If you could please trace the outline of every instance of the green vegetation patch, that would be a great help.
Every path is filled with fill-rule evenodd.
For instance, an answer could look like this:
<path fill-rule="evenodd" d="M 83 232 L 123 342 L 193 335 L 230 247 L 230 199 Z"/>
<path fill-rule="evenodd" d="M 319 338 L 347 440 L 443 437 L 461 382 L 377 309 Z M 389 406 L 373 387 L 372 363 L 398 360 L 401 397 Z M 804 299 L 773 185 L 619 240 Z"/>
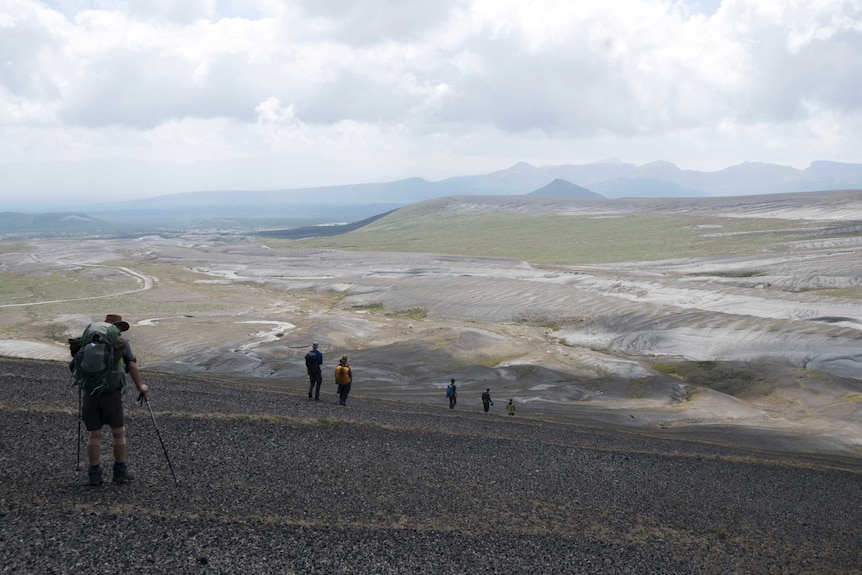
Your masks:
<path fill-rule="evenodd" d="M 112 272 L 107 268 L 83 268 L 67 271 L 51 271 L 27 273 L 16 273 L 0 271 L 0 300 L 7 304 L 20 304 L 71 299 L 70 300 L 104 296 L 119 291 L 132 290 L 140 286 L 139 282 L 126 274 Z"/>
<path fill-rule="evenodd" d="M 770 395 L 775 389 L 775 384 L 762 377 L 756 366 L 742 363 L 719 362 L 715 361 L 683 361 L 676 363 L 661 363 L 653 365 L 653 369 L 663 374 L 677 376 L 688 384 L 705 388 L 743 399 L 753 399 Z"/>
<path fill-rule="evenodd" d="M 847 287 L 849 288 L 828 289 L 830 288 L 818 290 L 818 293 L 823 296 L 841 298 L 862 299 L 862 288 L 856 287 Z"/>
<path fill-rule="evenodd" d="M 517 319 L 518 323 L 535 326 L 547 329 L 551 331 L 558 331 L 561 329 L 561 325 L 557 321 L 546 318 L 527 316 L 522 316 Z"/>
<path fill-rule="evenodd" d="M 380 311 L 384 308 L 383 303 L 379 302 L 373 302 L 375 303 L 360 304 L 352 306 L 352 309 L 374 311 Z"/>
<path fill-rule="evenodd" d="M 0 241 L 0 254 L 19 253 L 26 253 L 30 252 L 28 244 L 23 242 L 7 241 Z"/>
<path fill-rule="evenodd" d="M 390 315 L 404 316 L 414 320 L 415 321 L 419 321 L 423 320 L 427 317 L 428 311 L 427 309 L 416 307 L 418 308 L 411 308 L 393 313 Z"/>
<path fill-rule="evenodd" d="M 704 276 L 708 276 L 732 278 L 746 278 L 759 277 L 764 275 L 762 271 L 754 270 L 748 270 L 745 269 L 741 270 L 710 271 L 701 272 L 689 275 L 697 277 Z"/>
<path fill-rule="evenodd" d="M 652 369 L 657 372 L 664 375 L 673 375 L 677 374 L 677 367 L 675 364 L 657 363 L 652 365 Z"/>
<path fill-rule="evenodd" d="M 678 214 L 629 214 L 613 218 L 600 218 L 584 215 L 530 214 L 499 211 L 473 213 L 447 209 L 448 202 L 438 201 L 408 206 L 357 230 L 339 236 L 301 240 L 304 247 L 382 251 L 438 253 L 467 256 L 496 256 L 542 263 L 560 263 L 564 264 L 662 260 L 667 259 L 742 254 L 782 247 L 805 232 L 795 223 L 793 229 L 787 229 L 787 222 L 771 219 L 715 217 Z M 704 226 L 720 225 L 723 233 L 717 234 Z M 300 242 L 285 242 L 296 247 Z"/>

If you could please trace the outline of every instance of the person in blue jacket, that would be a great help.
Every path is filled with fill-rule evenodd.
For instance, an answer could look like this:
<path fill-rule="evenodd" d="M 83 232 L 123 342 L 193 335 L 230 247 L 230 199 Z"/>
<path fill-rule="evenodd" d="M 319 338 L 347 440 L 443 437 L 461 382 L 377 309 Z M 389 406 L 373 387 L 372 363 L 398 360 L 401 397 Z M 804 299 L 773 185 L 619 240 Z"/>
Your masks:
<path fill-rule="evenodd" d="M 449 400 L 449 405 L 450 409 L 454 409 L 457 402 L 457 388 L 455 383 L 455 379 L 451 379 L 450 383 L 447 387 L 446 395 Z"/>
<path fill-rule="evenodd" d="M 322 382 L 322 374 L 323 354 L 319 350 L 318 342 L 313 342 L 312 348 L 305 356 L 307 371 L 310 379 L 310 383 L 308 391 L 308 395 L 309 399 L 320 400 L 320 389 Z"/>

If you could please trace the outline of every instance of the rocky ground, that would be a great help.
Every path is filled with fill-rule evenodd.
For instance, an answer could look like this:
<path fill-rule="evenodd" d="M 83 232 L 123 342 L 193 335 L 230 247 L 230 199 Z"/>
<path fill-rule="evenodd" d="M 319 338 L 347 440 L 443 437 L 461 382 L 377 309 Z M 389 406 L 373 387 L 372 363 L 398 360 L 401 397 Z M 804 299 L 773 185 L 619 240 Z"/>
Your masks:
<path fill-rule="evenodd" d="M 155 417 L 178 482 L 174 480 L 149 412 L 126 395 L 130 469 L 138 476 L 131 485 L 87 487 L 84 467 L 77 471 L 77 401 L 61 362 L 0 358 L 0 470 L 0 573 L 463 573 L 846 574 L 862 572 L 862 460 L 852 455 L 791 453 L 777 448 L 768 434 L 742 442 L 759 448 L 735 447 L 731 433 L 720 443 L 691 435 L 684 440 L 660 437 L 591 420 L 545 417 L 528 411 L 505 417 L 499 405 L 488 414 L 466 399 L 453 410 L 440 406 L 373 399 L 358 382 L 345 408 L 338 405 L 332 384 L 325 382 L 321 402 L 307 400 L 302 378 L 247 379 L 166 374 L 145 370 Z M 106 437 L 102 457 L 110 460 Z"/>

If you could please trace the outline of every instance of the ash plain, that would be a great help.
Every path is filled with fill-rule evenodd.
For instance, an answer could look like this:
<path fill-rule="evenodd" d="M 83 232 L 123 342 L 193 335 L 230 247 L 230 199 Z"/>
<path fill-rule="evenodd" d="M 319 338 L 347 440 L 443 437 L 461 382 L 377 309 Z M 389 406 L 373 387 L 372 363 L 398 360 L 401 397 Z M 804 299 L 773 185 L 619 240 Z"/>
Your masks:
<path fill-rule="evenodd" d="M 66 359 L 65 340 L 107 312 L 120 313 L 133 324 L 128 336 L 143 368 L 176 373 L 210 373 L 296 383 L 306 380 L 301 358 L 312 341 L 319 341 L 325 356 L 325 382 L 340 355 L 348 354 L 358 380 L 355 393 L 398 401 L 444 405 L 444 388 L 452 377 L 459 384 L 461 408 L 480 411 L 479 395 L 489 387 L 498 407 L 513 398 L 520 414 L 593 420 L 664 434 L 758 443 L 750 434 L 766 434 L 777 449 L 861 454 L 862 445 L 862 234 L 806 239 L 784 249 L 745 255 L 586 265 L 536 264 L 511 258 L 325 249 L 234 234 L 199 232 L 169 237 L 153 235 L 121 239 L 31 240 L 0 252 L 1 270 L 37 284 L 45 276 L 101 285 L 99 293 L 40 297 L 34 288 L 0 306 L 5 332 L 0 342 L 1 355 L 47 359 Z M 797 204 L 789 216 L 776 208 L 771 216 L 845 221 L 855 212 L 844 204 L 812 213 Z"/>

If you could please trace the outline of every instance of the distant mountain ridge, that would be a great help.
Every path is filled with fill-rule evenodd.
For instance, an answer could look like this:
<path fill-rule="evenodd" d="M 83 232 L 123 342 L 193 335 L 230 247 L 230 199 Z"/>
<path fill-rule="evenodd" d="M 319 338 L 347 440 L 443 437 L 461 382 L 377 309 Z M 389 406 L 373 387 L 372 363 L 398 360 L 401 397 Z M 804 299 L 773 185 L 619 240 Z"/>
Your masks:
<path fill-rule="evenodd" d="M 655 162 L 639 166 L 618 161 L 605 161 L 581 165 L 533 166 L 523 161 L 505 169 L 482 175 L 460 176 L 432 182 L 421 178 L 412 178 L 387 182 L 273 190 L 204 191 L 181 193 L 122 203 L 126 207 L 138 206 L 150 209 L 169 209 L 200 206 L 265 206 L 269 209 L 281 205 L 350 205 L 379 204 L 388 208 L 440 197 L 470 195 L 520 195 L 533 193 L 558 179 L 606 198 L 705 197 L 755 195 L 777 193 L 862 189 L 862 164 L 846 164 L 831 162 L 814 162 L 805 170 L 773 164 L 747 162 L 714 172 L 683 170 L 669 162 Z"/>
<path fill-rule="evenodd" d="M 118 227 L 111 223 L 94 218 L 82 213 L 60 212 L 33 214 L 28 214 L 13 212 L 0 212 L 0 229 L 3 234 L 48 230 L 59 233 L 72 234 L 78 232 L 88 233 L 97 230 L 112 231 Z"/>
<path fill-rule="evenodd" d="M 590 164 L 574 165 L 570 164 L 538 167 L 524 162 L 488 174 L 453 177 L 438 181 L 412 178 L 386 182 L 270 190 L 220 190 L 177 193 L 136 200 L 75 207 L 75 212 L 112 223 L 198 225 L 208 220 L 215 227 L 220 221 L 243 219 L 290 219 L 297 226 L 331 223 L 354 222 L 410 204 L 443 197 L 474 196 L 542 195 L 575 198 L 612 199 L 632 198 L 700 198 L 822 191 L 862 189 L 862 164 L 816 161 L 804 170 L 773 164 L 747 162 L 713 172 L 680 169 L 674 163 L 659 161 L 638 166 L 618 160 L 607 160 Z M 16 221 L 10 228 L 23 225 Z"/>

